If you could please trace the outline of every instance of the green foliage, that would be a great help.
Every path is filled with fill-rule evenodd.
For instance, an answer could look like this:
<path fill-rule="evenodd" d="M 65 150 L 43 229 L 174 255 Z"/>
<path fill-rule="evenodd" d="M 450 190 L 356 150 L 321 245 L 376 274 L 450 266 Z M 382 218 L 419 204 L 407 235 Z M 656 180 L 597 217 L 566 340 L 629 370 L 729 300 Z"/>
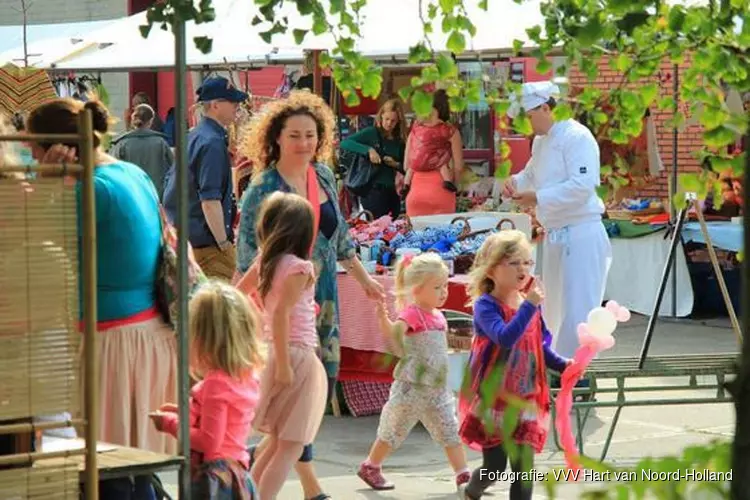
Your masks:
<path fill-rule="evenodd" d="M 542 23 L 527 29 L 527 35 L 536 48 L 524 55 L 522 41 L 513 42 L 513 53 L 537 58 L 537 71 L 550 71 L 552 48 L 566 56 L 566 65 L 557 71 L 561 74 L 574 65 L 589 81 L 581 93 L 555 109 L 556 120 L 586 112 L 592 125 L 605 133 L 614 144 L 625 144 L 642 133 L 642 118 L 648 109 L 674 112 L 667 126 L 682 127 L 688 118 L 696 118 L 705 144 L 697 153 L 707 168 L 698 174 L 682 175 L 675 202 L 684 203 L 684 192 L 693 192 L 702 198 L 716 189 L 716 173 L 730 168 L 736 175 L 744 171 L 744 157 L 728 158 L 724 149 L 748 130 L 748 114 L 731 112 L 725 102 L 728 89 L 750 92 L 750 0 L 730 0 L 699 2 L 665 2 L 658 0 L 550 0 L 541 7 Z M 471 1 L 486 10 L 491 0 L 422 0 L 418 13 L 424 33 L 423 39 L 409 50 L 409 63 L 422 65 L 421 74 L 399 93 L 421 117 L 431 112 L 432 94 L 425 88 L 439 81 L 448 94 L 452 111 L 460 111 L 483 97 L 501 117 L 507 113 L 510 95 L 519 87 L 508 80 L 501 88 L 487 88 L 482 80 L 462 78 L 452 56 L 464 52 L 476 30 L 465 7 Z M 252 21 L 262 39 L 270 42 L 274 35 L 292 30 L 295 41 L 300 44 L 308 33 L 331 33 L 336 41 L 336 49 L 321 56 L 321 64 L 331 68 L 334 79 L 349 106 L 359 103 L 358 91 L 371 98 L 379 95 L 382 85 L 381 68 L 359 54 L 355 45 L 361 34 L 359 13 L 369 0 L 294 0 L 299 16 L 312 22 L 305 27 L 291 26 L 289 18 L 278 15 L 283 0 L 254 0 L 261 14 Z M 612 485 L 589 496 L 593 498 L 642 498 L 647 495 L 666 499 L 687 498 L 689 487 L 706 489 L 728 498 L 728 487 L 725 483 L 647 482 L 637 480 Z M 644 459 L 635 469 L 637 477 L 645 469 L 667 471 L 708 468 L 720 472 L 729 469 L 729 446 L 723 442 L 706 447 L 690 447 L 679 457 Z M 149 9 L 147 26 L 140 27 L 144 37 L 155 24 L 167 30 L 178 17 L 198 23 L 213 21 L 215 14 L 210 0 L 202 0 L 196 5 L 185 0 L 165 0 Z M 608 180 L 599 190 L 604 197 L 623 185 L 630 165 L 619 156 L 601 170 Z M 614 88 L 604 91 L 593 88 L 604 58 L 621 75 Z M 657 84 L 667 64 L 689 63 L 681 69 L 679 96 L 671 96 L 671 82 Z M 516 426 L 519 406 L 512 402 L 501 429 L 508 436 Z M 518 133 L 531 134 L 531 123 L 523 112 L 512 123 Z M 507 177 L 511 166 L 505 152 L 495 173 L 500 178 Z M 501 380 L 492 379 L 480 392 L 491 401 Z M 438 29 L 447 37 L 446 47 L 434 47 L 431 37 Z M 210 39 L 195 40 L 200 50 L 211 51 Z M 587 468 L 614 471 L 612 467 L 587 461 Z M 611 110 L 601 110 L 601 102 L 611 103 Z"/>

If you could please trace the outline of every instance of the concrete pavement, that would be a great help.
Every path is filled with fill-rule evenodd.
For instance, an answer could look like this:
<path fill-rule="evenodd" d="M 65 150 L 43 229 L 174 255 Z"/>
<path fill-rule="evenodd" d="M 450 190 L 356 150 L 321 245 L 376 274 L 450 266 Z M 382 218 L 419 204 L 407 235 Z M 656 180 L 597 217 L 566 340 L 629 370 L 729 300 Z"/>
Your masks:
<path fill-rule="evenodd" d="M 327 416 L 316 441 L 316 468 L 326 492 L 337 500 L 370 499 L 456 499 L 452 473 L 441 448 L 431 441 L 425 429 L 418 425 L 403 446 L 385 463 L 384 472 L 396 485 L 396 489 L 389 492 L 371 491 L 356 475 L 356 467 L 366 456 L 375 434 L 378 422 L 378 416 L 356 418 Z M 623 466 L 636 463 L 643 457 L 676 454 L 689 445 L 705 443 L 717 438 L 731 439 L 734 427 L 734 412 L 731 404 L 664 406 L 627 408 L 622 411 L 607 459 L 611 463 Z M 738 346 L 727 319 L 705 321 L 678 321 L 662 320 L 658 322 L 650 352 L 654 354 L 687 354 L 737 352 Z M 597 409 L 589 418 L 585 431 L 585 451 L 588 456 L 599 457 L 615 409 Z M 635 317 L 629 323 L 620 326 L 616 334 L 617 344 L 606 356 L 622 356 L 637 355 L 645 332 L 646 320 L 642 317 Z M 541 472 L 563 465 L 563 457 L 550 438 L 544 452 L 536 457 L 535 468 Z M 560 485 L 554 499 L 579 499 L 582 491 L 597 486 L 590 483 L 566 483 Z M 293 473 L 279 496 L 279 500 L 302 500 L 302 490 Z M 490 490 L 494 498 L 507 498 L 508 484 L 498 484 Z M 470 467 L 481 466 L 480 454 L 469 451 Z M 542 484 L 536 484 L 534 498 L 548 498 Z M 164 477 L 172 490 L 176 479 L 172 474 Z"/>

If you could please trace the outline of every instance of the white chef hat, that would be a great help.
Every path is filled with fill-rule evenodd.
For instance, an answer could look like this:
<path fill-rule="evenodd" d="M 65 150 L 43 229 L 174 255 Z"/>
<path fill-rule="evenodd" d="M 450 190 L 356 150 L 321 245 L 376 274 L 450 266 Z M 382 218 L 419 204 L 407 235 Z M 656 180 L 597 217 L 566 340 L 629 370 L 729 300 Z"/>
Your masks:
<path fill-rule="evenodd" d="M 515 118 L 523 108 L 527 112 L 544 104 L 554 97 L 559 97 L 560 93 L 559 87 L 554 83 L 550 81 L 536 82 L 524 83 L 521 88 L 520 99 L 517 93 L 511 96 L 511 105 L 508 111 L 508 117 Z"/>

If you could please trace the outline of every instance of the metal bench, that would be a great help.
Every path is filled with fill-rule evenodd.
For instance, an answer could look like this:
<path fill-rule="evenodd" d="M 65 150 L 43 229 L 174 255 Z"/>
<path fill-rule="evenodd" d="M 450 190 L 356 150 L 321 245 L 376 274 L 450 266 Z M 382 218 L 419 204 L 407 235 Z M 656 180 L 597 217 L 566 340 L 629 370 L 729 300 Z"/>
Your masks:
<path fill-rule="evenodd" d="M 590 388 L 576 388 L 573 393 L 574 397 L 573 409 L 576 417 L 577 442 L 580 455 L 584 454 L 583 431 L 592 408 L 616 408 L 603 448 L 600 459 L 605 460 L 621 411 L 625 407 L 673 405 L 726 403 L 733 400 L 724 387 L 728 377 L 737 374 L 737 353 L 723 353 L 721 354 L 673 355 L 647 357 L 642 368 L 638 368 L 641 360 L 637 357 L 614 357 L 593 360 L 585 374 L 590 382 Z M 711 390 L 716 392 L 710 395 L 694 395 L 678 397 L 669 397 L 664 393 L 679 391 L 694 391 L 696 390 Z M 661 383 L 632 385 L 625 383 L 648 378 L 675 379 L 675 384 L 671 385 Z M 562 450 L 556 430 L 552 424 L 552 430 L 557 447 Z M 599 399 L 600 395 L 614 394 L 614 398 Z M 553 399 L 559 393 L 559 389 L 551 389 Z M 600 384 L 605 381 L 614 381 L 614 386 Z M 588 400 L 577 400 L 579 395 L 588 396 Z M 553 403 L 551 413 L 554 422 L 555 408 Z M 699 380 L 699 378 L 711 378 L 710 382 Z M 632 398 L 636 395 L 642 397 Z"/>

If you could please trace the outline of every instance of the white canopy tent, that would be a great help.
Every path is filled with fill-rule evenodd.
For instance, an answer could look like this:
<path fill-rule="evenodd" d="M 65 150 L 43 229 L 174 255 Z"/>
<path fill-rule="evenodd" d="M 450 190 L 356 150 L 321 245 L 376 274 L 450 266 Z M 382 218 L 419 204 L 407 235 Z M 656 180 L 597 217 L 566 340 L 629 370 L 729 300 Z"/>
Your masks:
<path fill-rule="evenodd" d="M 196 68 L 226 64 L 232 65 L 259 66 L 270 64 L 295 64 L 303 61 L 305 50 L 332 50 L 336 43 L 329 32 L 315 37 L 310 32 L 301 45 L 296 44 L 291 33 L 275 35 L 268 45 L 258 35 L 266 26 L 252 26 L 252 20 L 258 13 L 256 5 L 248 0 L 213 0 L 217 18 L 212 23 L 196 25 L 192 22 L 186 23 L 187 47 L 187 67 Z M 98 44 L 54 64 L 54 70 L 123 71 L 138 69 L 169 69 L 174 67 L 174 35 L 155 26 L 145 40 L 140 34 L 138 26 L 146 24 L 146 14 L 143 12 L 118 21 L 104 28 L 101 33 L 92 33 L 89 38 Z M 404 60 L 412 46 L 422 39 L 423 31 L 420 19 L 418 0 L 376 0 L 368 3 L 361 14 L 362 18 L 361 38 L 357 40 L 356 47 L 366 57 L 382 60 Z M 490 10 L 485 12 L 472 5 L 469 15 L 477 27 L 477 35 L 467 42 L 467 54 L 475 56 L 477 52 L 507 54 L 516 38 L 528 43 L 525 27 L 541 23 L 540 0 L 531 0 L 521 5 L 510 0 L 490 2 Z M 195 46 L 191 38 L 204 35 L 213 39 L 213 48 L 209 54 L 202 54 Z M 285 13 L 292 21 L 292 28 L 304 28 L 312 21 L 300 18 L 292 4 Z M 444 50 L 447 37 L 437 25 L 431 42 L 436 50 Z"/>
<path fill-rule="evenodd" d="M 105 28 L 113 23 L 113 20 L 31 25 L 26 26 L 27 52 L 28 66 L 46 69 L 55 63 L 90 47 L 96 40 L 89 35 Z M 21 24 L 13 26 L 0 26 L 0 66 L 10 62 L 18 66 L 24 66 L 24 48 L 23 44 L 24 28 Z"/>

